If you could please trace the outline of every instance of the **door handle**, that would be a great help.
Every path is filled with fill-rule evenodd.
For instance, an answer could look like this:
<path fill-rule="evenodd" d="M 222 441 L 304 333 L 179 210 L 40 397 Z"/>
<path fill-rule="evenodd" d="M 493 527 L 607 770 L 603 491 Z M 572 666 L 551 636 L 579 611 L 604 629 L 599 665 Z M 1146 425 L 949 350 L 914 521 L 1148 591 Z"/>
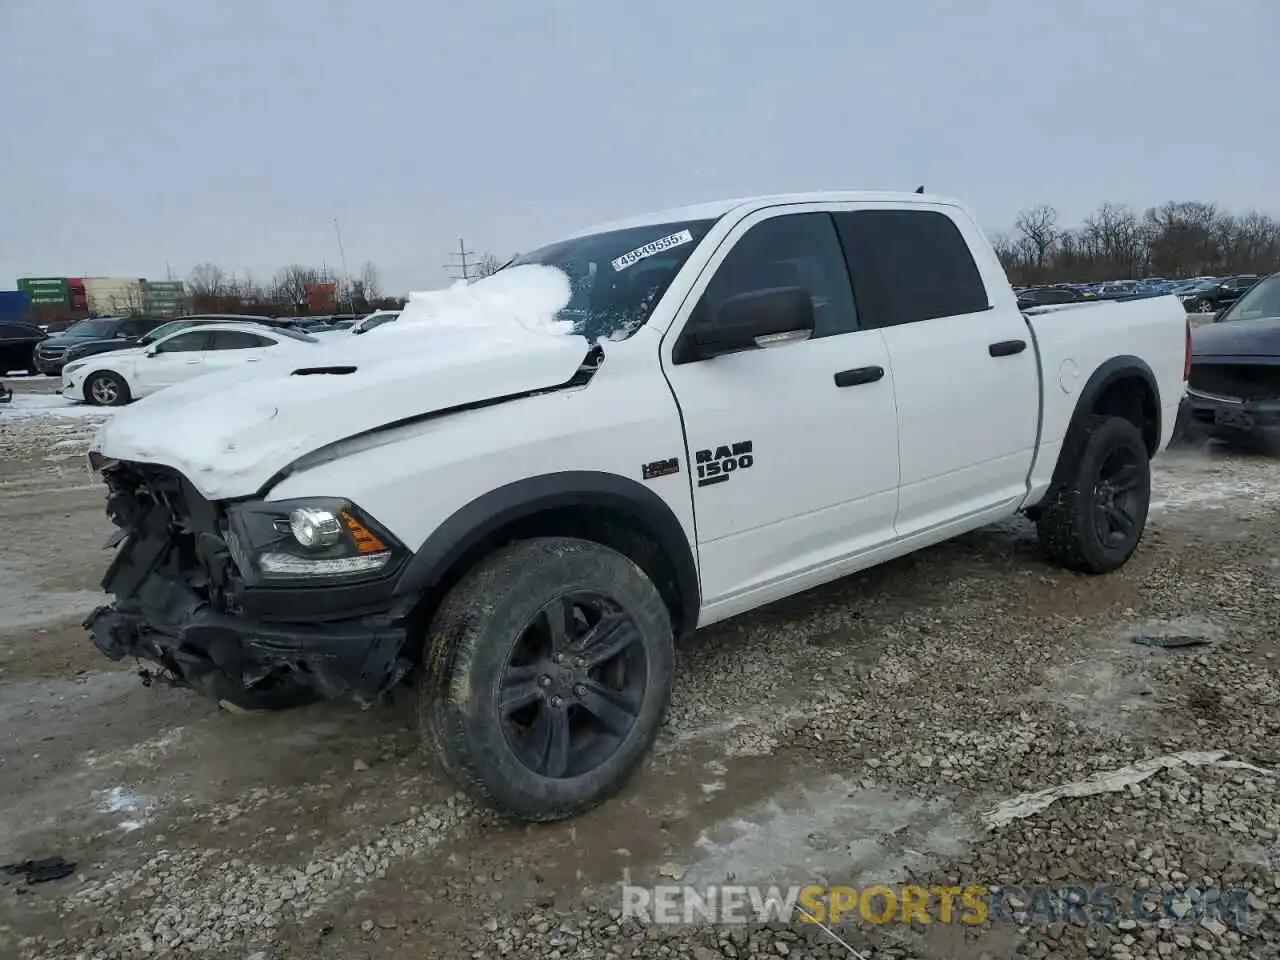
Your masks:
<path fill-rule="evenodd" d="M 187 364 L 197 364 L 202 362 L 201 359 L 189 359 L 184 362 Z"/>
<path fill-rule="evenodd" d="M 869 366 L 837 372 L 834 376 L 835 385 L 840 388 L 877 382 L 884 377 L 884 369 L 879 366 Z"/>
<path fill-rule="evenodd" d="M 993 343 L 989 347 L 989 354 L 993 357 L 1002 357 L 1015 355 L 1020 353 L 1026 349 L 1027 343 L 1023 340 L 1010 340 Z"/>
<path fill-rule="evenodd" d="M 262 358 L 258 357 L 248 357 L 244 359 L 247 362 L 257 362 Z"/>

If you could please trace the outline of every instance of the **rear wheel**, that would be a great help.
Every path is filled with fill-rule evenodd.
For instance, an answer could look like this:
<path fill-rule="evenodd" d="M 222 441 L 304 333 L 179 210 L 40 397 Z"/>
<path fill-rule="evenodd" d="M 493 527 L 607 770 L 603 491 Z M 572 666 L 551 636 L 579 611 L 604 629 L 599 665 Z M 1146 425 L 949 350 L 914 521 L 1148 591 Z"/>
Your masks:
<path fill-rule="evenodd" d="M 84 385 L 85 399 L 92 404 L 106 406 L 117 406 L 127 404 L 132 399 L 128 385 L 122 377 L 109 371 L 101 371 L 90 375 Z"/>
<path fill-rule="evenodd" d="M 1081 572 L 1097 574 L 1113 571 L 1124 565 L 1135 550 L 1144 531 L 1150 502 L 1150 462 L 1141 432 L 1130 421 L 1117 417 L 1092 416 L 1062 455 L 1071 458 L 1072 469 L 1040 512 L 1036 527 L 1045 552 L 1058 565 Z"/>
<path fill-rule="evenodd" d="M 668 707 L 674 667 L 674 640 L 669 612 L 653 582 L 627 556 L 595 542 L 565 538 L 541 538 L 516 543 L 482 560 L 446 597 L 428 632 L 425 660 L 430 680 L 419 688 L 419 717 L 425 738 L 451 776 L 477 799 L 516 819 L 550 821 L 576 815 L 615 794 L 646 759 Z"/>

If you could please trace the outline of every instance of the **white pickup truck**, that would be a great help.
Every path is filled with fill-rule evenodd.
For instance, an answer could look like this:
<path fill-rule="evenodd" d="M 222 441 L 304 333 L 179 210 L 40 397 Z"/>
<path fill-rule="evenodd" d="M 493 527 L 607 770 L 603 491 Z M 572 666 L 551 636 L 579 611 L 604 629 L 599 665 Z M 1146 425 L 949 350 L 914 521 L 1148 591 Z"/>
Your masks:
<path fill-rule="evenodd" d="M 1142 537 L 1150 498 L 1150 459 L 1168 443 L 1186 384 L 1189 339 L 1184 310 L 1175 297 L 1020 310 L 999 261 L 973 218 L 956 202 L 918 194 L 817 193 L 711 203 L 611 223 L 536 250 L 483 282 L 417 297 L 379 336 L 345 338 L 247 373 L 215 374 L 122 410 L 100 430 L 89 460 L 104 476 L 119 546 L 103 585 L 115 598 L 85 623 L 108 657 L 140 656 L 159 665 L 167 677 L 243 707 L 281 708 L 314 696 L 351 696 L 368 703 L 406 678 L 416 689 L 425 739 L 464 788 L 517 819 L 548 820 L 573 815 L 617 791 L 649 752 L 669 704 L 675 639 L 717 621 L 1021 512 L 1035 520 L 1048 559 L 1089 574 L 1124 565 Z"/>

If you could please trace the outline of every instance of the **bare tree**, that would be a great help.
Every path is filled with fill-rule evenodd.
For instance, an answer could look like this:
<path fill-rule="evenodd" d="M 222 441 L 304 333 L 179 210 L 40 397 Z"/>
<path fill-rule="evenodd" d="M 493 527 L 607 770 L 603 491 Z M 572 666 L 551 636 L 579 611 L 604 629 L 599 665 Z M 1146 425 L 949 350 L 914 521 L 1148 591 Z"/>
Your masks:
<path fill-rule="evenodd" d="M 1057 227 L 1058 213 L 1051 205 L 1041 205 L 1019 213 L 1014 225 L 1021 236 L 1021 241 L 1025 248 L 1032 254 L 1034 266 L 1038 269 L 1044 267 L 1050 251 L 1058 240 L 1060 235 Z"/>
<path fill-rule="evenodd" d="M 1280 266 L 1280 220 L 1257 211 L 1233 216 L 1211 204 L 1196 202 L 1170 202 L 1138 214 L 1122 204 L 1104 203 L 1076 229 L 1060 228 L 1050 207 L 1037 207 L 1019 214 L 1014 237 L 1001 233 L 992 237 L 993 244 L 1012 282 L 1093 281 L 1158 276 L 1169 278 L 1270 272 Z"/>
<path fill-rule="evenodd" d="M 316 269 L 294 264 L 284 268 L 277 272 L 273 282 L 273 293 L 276 299 L 287 304 L 296 311 L 304 309 L 308 302 L 307 286 L 321 282 L 321 273 Z"/>
<path fill-rule="evenodd" d="M 501 258 L 491 253 L 486 253 L 480 259 L 473 269 L 472 279 L 480 279 L 490 276 L 507 264 L 513 257 Z"/>
<path fill-rule="evenodd" d="M 206 262 L 196 265 L 192 270 L 187 281 L 186 287 L 193 299 L 211 299 L 223 296 L 228 293 L 228 276 L 222 269 L 214 264 Z"/>
<path fill-rule="evenodd" d="M 360 270 L 359 281 L 363 295 L 366 301 L 370 302 L 378 300 L 381 296 L 381 289 L 379 273 L 372 262 L 365 262 Z"/>

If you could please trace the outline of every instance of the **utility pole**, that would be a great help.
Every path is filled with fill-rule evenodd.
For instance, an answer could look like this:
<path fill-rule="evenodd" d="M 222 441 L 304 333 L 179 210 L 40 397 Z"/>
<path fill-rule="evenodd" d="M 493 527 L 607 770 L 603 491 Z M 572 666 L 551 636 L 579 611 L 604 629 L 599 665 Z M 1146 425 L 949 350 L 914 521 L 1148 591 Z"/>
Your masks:
<path fill-rule="evenodd" d="M 345 253 L 337 218 L 335 217 L 333 221 L 340 256 L 340 260 L 344 276 L 344 283 L 347 295 L 348 312 L 354 312 L 353 293 L 351 286 L 350 276 L 345 257 Z"/>
<path fill-rule="evenodd" d="M 467 281 L 471 279 L 471 270 L 475 263 L 467 261 L 475 256 L 474 252 L 467 250 L 463 240 L 459 239 L 458 252 L 452 255 L 451 260 L 457 261 L 446 264 L 445 268 L 453 279 Z"/>

